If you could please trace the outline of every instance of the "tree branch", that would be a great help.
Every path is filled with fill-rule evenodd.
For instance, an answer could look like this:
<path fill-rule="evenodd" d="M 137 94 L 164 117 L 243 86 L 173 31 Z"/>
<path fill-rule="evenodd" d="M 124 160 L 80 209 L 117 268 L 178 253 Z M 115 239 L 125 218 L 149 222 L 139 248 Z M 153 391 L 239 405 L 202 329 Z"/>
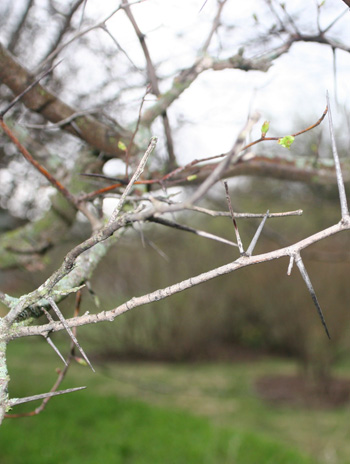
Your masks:
<path fill-rule="evenodd" d="M 121 158 L 125 156 L 125 150 L 121 149 L 117 142 L 122 140 L 126 141 L 130 140 L 132 133 L 121 128 L 118 129 L 107 126 L 91 116 L 86 115 L 82 115 L 74 119 L 74 124 L 78 129 L 78 133 L 71 123 L 64 127 L 64 130 L 82 139 L 92 146 L 111 155 Z M 38 84 L 25 95 L 24 94 L 22 101 L 29 109 L 40 114 L 49 121 L 57 123 L 76 114 L 77 110 L 66 104 L 40 84 Z M 0 43 L 0 82 L 7 86 L 17 96 L 26 89 L 33 79 L 33 76 L 23 67 L 14 58 Z"/>

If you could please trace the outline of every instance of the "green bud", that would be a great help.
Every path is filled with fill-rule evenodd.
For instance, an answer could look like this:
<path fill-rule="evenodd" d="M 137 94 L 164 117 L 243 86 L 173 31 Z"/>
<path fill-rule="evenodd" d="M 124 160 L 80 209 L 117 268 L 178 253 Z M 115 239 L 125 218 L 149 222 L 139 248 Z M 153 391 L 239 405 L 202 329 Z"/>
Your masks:
<path fill-rule="evenodd" d="M 270 123 L 269 121 L 265 121 L 262 126 L 261 129 L 261 134 L 262 138 L 266 138 L 265 137 L 269 129 L 269 125 Z"/>
<path fill-rule="evenodd" d="M 295 138 L 291 135 L 289 135 L 279 139 L 278 142 L 280 145 L 288 149 L 290 149 L 291 146 L 294 141 Z"/>

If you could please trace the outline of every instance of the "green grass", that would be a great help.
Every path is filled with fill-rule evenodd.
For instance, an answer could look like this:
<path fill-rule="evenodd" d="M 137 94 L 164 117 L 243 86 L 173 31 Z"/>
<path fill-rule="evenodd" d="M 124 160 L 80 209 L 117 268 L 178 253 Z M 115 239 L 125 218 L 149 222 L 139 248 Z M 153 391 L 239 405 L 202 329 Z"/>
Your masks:
<path fill-rule="evenodd" d="M 6 419 L 0 430 L 0 464 L 61 463 L 179 463 L 261 464 L 324 463 L 341 464 L 350 463 L 350 445 L 347 439 L 350 434 L 349 407 L 331 411 L 317 411 L 271 405 L 263 402 L 257 397 L 254 388 L 254 381 L 259 375 L 294 372 L 295 364 L 282 360 L 260 360 L 259 362 L 198 364 L 120 363 L 95 364 L 97 374 L 79 365 L 72 366 L 61 389 L 83 385 L 89 386 L 87 390 L 52 399 L 43 413 L 30 418 Z M 9 347 L 8 358 L 11 378 L 10 394 L 13 398 L 49 391 L 57 376 L 55 369 L 61 363 L 45 342 L 34 338 L 12 342 Z M 13 412 L 29 411 L 37 405 L 33 403 L 14 408 Z M 350 368 L 343 366 L 342 373 L 349 372 Z"/>
<path fill-rule="evenodd" d="M 206 419 L 195 417 L 185 412 L 165 409 L 148 405 L 138 401 L 123 399 L 112 396 L 95 396 L 85 392 L 52 400 L 49 409 L 41 415 L 30 418 L 6 420 L 1 429 L 0 442 L 1 464 L 51 464 L 62 463 L 69 464 L 122 463 L 145 464 L 221 463 L 258 464 L 308 464 L 312 461 L 283 445 L 251 433 L 237 431 L 232 428 L 215 426 Z"/>

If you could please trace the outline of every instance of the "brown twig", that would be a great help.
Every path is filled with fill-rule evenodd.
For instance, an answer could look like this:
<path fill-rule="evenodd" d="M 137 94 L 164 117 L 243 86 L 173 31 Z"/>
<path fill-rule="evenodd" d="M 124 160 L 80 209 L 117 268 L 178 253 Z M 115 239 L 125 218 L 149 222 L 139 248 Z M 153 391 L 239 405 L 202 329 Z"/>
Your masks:
<path fill-rule="evenodd" d="M 135 185 L 147 185 L 158 184 L 163 185 L 168 181 L 182 172 L 199 164 L 204 162 L 211 161 L 226 157 L 227 153 L 217 155 L 200 159 L 196 159 L 185 165 L 177 168 L 169 173 L 160 178 L 144 180 L 135 181 Z M 96 197 L 122 187 L 125 183 L 120 180 L 119 182 L 111 185 L 80 196 L 78 201 L 85 201 L 94 199 Z M 292 134 L 291 134 L 294 138 L 309 131 L 321 124 L 328 111 L 328 107 L 326 107 L 321 117 L 315 123 L 304 129 Z M 243 152 L 252 146 L 265 141 L 277 141 L 283 138 L 283 135 L 278 137 L 262 137 L 242 147 L 241 151 Z M 193 176 L 187 176 L 188 177 L 180 181 L 190 182 Z M 96 177 L 104 177 L 97 174 Z M 214 164 L 212 168 L 216 168 Z"/>
<path fill-rule="evenodd" d="M 29 152 L 21 143 L 15 135 L 3 120 L 4 119 L 0 118 L 0 126 L 4 131 L 10 139 L 16 146 L 27 161 L 31 164 L 55 187 L 69 202 L 75 206 L 77 206 L 77 202 L 75 198 L 55 177 L 48 172 L 46 168 L 42 166 L 39 162 L 35 160 Z"/>
<path fill-rule="evenodd" d="M 148 78 L 150 83 L 150 91 L 158 97 L 161 95 L 156 72 L 146 41 L 145 36 L 141 31 L 131 10 L 130 5 L 128 5 L 126 0 L 122 0 L 122 4 L 124 8 L 125 12 L 131 23 L 139 40 L 146 61 Z M 171 129 L 171 128 L 166 110 L 165 108 L 161 115 L 168 149 L 168 167 L 171 171 L 176 165 L 176 159 L 174 151 L 174 146 Z M 139 114 L 138 125 L 141 123 L 141 114 Z"/>
<path fill-rule="evenodd" d="M 127 180 L 128 178 L 128 172 L 130 155 L 132 146 L 136 135 L 139 129 L 140 122 L 141 120 L 142 110 L 146 97 L 149 93 L 152 87 L 148 86 L 147 86 L 146 90 L 142 98 L 142 100 L 139 109 L 138 117 L 134 132 L 133 133 L 128 145 L 126 149 L 125 159 L 125 163 L 126 167 L 125 170 L 125 176 Z"/>

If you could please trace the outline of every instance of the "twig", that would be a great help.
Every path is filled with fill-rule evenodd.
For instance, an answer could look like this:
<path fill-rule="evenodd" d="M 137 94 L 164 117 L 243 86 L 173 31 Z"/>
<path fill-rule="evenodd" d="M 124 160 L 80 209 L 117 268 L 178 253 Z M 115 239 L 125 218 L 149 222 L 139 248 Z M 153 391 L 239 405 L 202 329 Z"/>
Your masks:
<path fill-rule="evenodd" d="M 35 167 L 62 195 L 72 204 L 77 208 L 77 203 L 75 198 L 67 189 L 38 162 L 35 160 L 29 152 L 22 144 L 11 130 L 3 120 L 4 119 L 0 118 L 0 126 L 4 131 L 10 139 L 16 146 L 27 161 Z"/>
<path fill-rule="evenodd" d="M 326 33 L 341 19 L 344 15 L 349 13 L 349 12 L 348 8 L 341 13 L 332 21 L 331 22 L 328 26 L 321 31 L 320 30 L 321 34 L 325 34 Z M 350 0 L 348 5 L 349 7 L 350 5 Z"/>
<path fill-rule="evenodd" d="M 146 97 L 149 93 L 151 89 L 148 85 L 142 99 L 139 109 L 138 118 L 136 124 L 135 129 L 130 140 L 126 149 L 125 160 L 125 166 L 126 164 L 125 171 L 125 175 L 126 179 L 128 179 L 128 175 L 129 161 L 131 149 L 136 135 L 139 129 L 140 122 L 141 120 L 142 110 L 145 100 Z"/>
<path fill-rule="evenodd" d="M 85 8 L 86 8 L 87 0 L 84 0 L 82 11 L 82 12 L 79 24 L 79 29 L 80 29 L 84 20 Z"/>
<path fill-rule="evenodd" d="M 205 0 L 205 1 L 201 7 L 199 11 L 199 13 L 202 11 L 208 0 Z"/>
<path fill-rule="evenodd" d="M 89 109 L 75 112 L 66 118 L 63 119 L 56 123 L 52 123 L 48 125 L 46 124 L 20 124 L 20 125 L 31 129 L 48 130 L 59 129 L 66 125 L 71 123 L 72 122 L 77 118 L 82 116 L 89 115 L 96 113 L 99 109 L 100 108 L 96 108 L 94 109 Z"/>
<path fill-rule="evenodd" d="M 140 162 L 136 170 L 119 201 L 118 205 L 113 212 L 109 220 L 108 224 L 113 223 L 117 218 L 126 200 L 126 199 L 134 184 L 138 179 L 141 175 L 144 169 L 148 159 L 151 154 L 155 148 L 157 141 L 157 137 L 152 137 L 149 144 L 147 149 Z"/>
<path fill-rule="evenodd" d="M 227 152 L 223 154 L 221 154 L 201 159 L 196 159 L 189 163 L 184 166 L 178 168 L 164 176 L 162 179 L 163 182 L 178 174 L 187 169 L 201 163 L 208 161 L 212 161 L 227 156 Z M 241 151 L 244 151 L 253 146 L 259 143 L 267 141 L 277 141 L 283 138 L 285 136 L 278 136 L 274 137 L 261 137 L 250 143 L 242 147 Z M 296 137 L 311 130 L 320 125 L 327 113 L 328 109 L 327 106 L 322 115 L 317 122 L 306 128 L 291 135 L 292 137 Z"/>
<path fill-rule="evenodd" d="M 48 62 L 50 62 L 65 48 L 77 39 L 81 37 L 89 32 L 93 30 L 101 27 L 119 11 L 125 7 L 122 5 L 120 5 L 116 8 L 108 15 L 101 21 L 85 29 L 81 30 L 77 33 L 70 39 L 66 42 L 60 45 L 42 62 L 40 66 L 44 65 Z M 143 2 L 144 0 L 137 0 L 128 4 L 131 5 Z"/>
<path fill-rule="evenodd" d="M 220 20 L 223 9 L 227 1 L 228 0 L 219 0 L 218 3 L 218 8 L 217 12 L 213 21 L 212 27 L 208 36 L 202 48 L 201 52 L 202 54 L 206 53 L 208 49 L 212 39 L 215 33 L 218 29 L 220 25 Z M 200 11 L 202 10 L 205 5 L 204 3 Z"/>
<path fill-rule="evenodd" d="M 34 3 L 34 0 L 28 0 L 27 5 L 20 19 L 16 28 L 13 32 L 8 46 L 8 51 L 13 52 L 16 46 L 21 34 L 22 29 L 26 22 L 27 17 Z"/>
<path fill-rule="evenodd" d="M 226 211 L 216 211 L 194 205 L 192 206 L 188 206 L 186 209 L 195 211 L 206 214 L 213 217 L 231 217 L 230 213 Z M 277 213 L 269 213 L 267 218 L 275 218 L 293 216 L 300 216 L 303 214 L 303 210 L 299 210 Z M 234 212 L 235 218 L 264 218 L 266 214 L 262 213 L 244 213 Z"/>
<path fill-rule="evenodd" d="M 74 15 L 77 10 L 81 4 L 83 0 L 76 0 L 75 4 L 72 5 L 68 13 L 62 15 L 64 19 L 63 20 L 61 24 L 61 27 L 58 29 L 56 37 L 54 38 L 50 41 L 50 45 L 48 49 L 45 54 L 44 59 L 46 59 L 59 45 L 63 37 L 67 31 L 71 26 L 71 22 Z"/>
<path fill-rule="evenodd" d="M 145 34 L 142 33 L 138 25 L 130 7 L 125 0 L 122 0 L 122 4 L 124 8 L 125 12 L 131 23 L 139 40 L 146 61 L 148 78 L 150 83 L 150 91 L 158 97 L 161 95 L 155 67 L 151 58 L 151 55 L 146 42 Z M 174 151 L 174 146 L 171 129 L 171 128 L 166 110 L 165 108 L 161 115 L 163 121 L 163 125 L 166 138 L 168 153 L 168 167 L 171 171 L 176 165 L 176 159 Z M 137 130 L 141 120 L 141 108 L 137 125 Z"/>

